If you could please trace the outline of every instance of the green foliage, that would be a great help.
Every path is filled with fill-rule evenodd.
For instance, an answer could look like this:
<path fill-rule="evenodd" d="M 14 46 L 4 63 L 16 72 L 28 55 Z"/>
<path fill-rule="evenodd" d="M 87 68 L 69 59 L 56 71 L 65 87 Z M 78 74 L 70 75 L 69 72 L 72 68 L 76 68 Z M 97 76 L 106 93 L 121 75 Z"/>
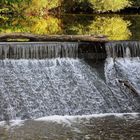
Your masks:
<path fill-rule="evenodd" d="M 67 31 L 70 35 L 70 33 L 75 34 L 81 34 L 79 35 L 86 34 L 100 34 L 108 36 L 110 40 L 126 40 L 130 38 L 131 37 L 131 33 L 129 29 L 127 28 L 132 24 L 129 21 L 125 20 L 119 16 L 109 17 L 104 17 L 96 16 L 90 23 L 86 25 L 85 23 L 76 23 L 76 22 L 72 25 L 67 27 Z"/>
<path fill-rule="evenodd" d="M 134 6 L 139 7 L 140 7 L 140 0 L 132 0 Z"/>
<path fill-rule="evenodd" d="M 33 17 L 17 18 L 8 18 L 10 19 L 2 18 L 0 20 L 1 25 L 0 28 L 0 32 L 2 33 L 6 33 L 21 32 L 25 32 L 37 34 L 60 34 L 62 31 L 60 24 L 61 26 L 61 20 L 54 17 L 48 16 L 50 17 L 45 18 L 41 17 Z"/>
<path fill-rule="evenodd" d="M 82 9 L 80 10 L 84 11 L 91 6 L 90 5 L 90 4 L 88 0 L 68 0 L 70 1 L 66 0 L 63 0 L 62 5 L 62 6 L 64 10 L 64 11 L 69 12 L 73 11 L 78 8 L 78 9 Z"/>
<path fill-rule="evenodd" d="M 46 11 L 46 10 L 55 8 L 60 6 L 60 4 L 63 8 L 65 12 L 66 11 L 70 12 L 75 9 L 78 9 L 82 11 L 88 11 L 89 9 L 92 10 L 99 12 L 104 12 L 111 11 L 115 12 L 130 6 L 132 5 L 132 0 L 1 0 L 1 4 L 0 5 L 4 4 L 12 6 L 15 11 L 16 9 L 18 13 L 25 13 L 23 12 L 32 13 L 30 12 L 41 13 L 42 15 L 42 11 Z M 138 2 L 140 0 L 137 0 L 137 4 Z"/>
<path fill-rule="evenodd" d="M 114 17 L 97 17 L 96 16 L 95 21 L 94 23 L 90 25 L 89 30 L 94 32 L 91 33 L 96 34 L 102 34 L 108 36 L 110 40 L 128 40 L 130 38 L 131 34 L 130 30 L 127 28 L 132 24 L 128 21 L 124 21 L 121 17 L 118 16 Z"/>
<path fill-rule="evenodd" d="M 12 3 L 21 2 L 23 0 L 1 0 L 1 3 L 9 4 Z"/>
<path fill-rule="evenodd" d="M 6 8 L 8 10 L 3 12 L 6 13 L 6 14 L 10 12 L 13 13 L 15 13 L 17 16 L 17 14 L 21 15 L 23 12 L 25 8 L 25 6 L 26 8 L 29 2 L 29 0 L 1 0 L 0 7 L 1 9 L 5 8 L 4 9 Z"/>
<path fill-rule="evenodd" d="M 26 12 L 33 12 L 31 11 L 39 12 L 51 9 L 59 6 L 60 4 L 60 0 L 31 0 L 26 10 Z"/>
<path fill-rule="evenodd" d="M 2 8 L 3 6 L 6 7 L 7 7 L 11 9 L 12 7 L 13 12 L 16 13 L 20 14 L 31 13 L 42 14 L 46 9 L 48 10 L 59 6 L 60 4 L 60 0 L 2 0 L 0 4 Z"/>
<path fill-rule="evenodd" d="M 8 19 L 4 17 L 1 17 L 0 20 L 1 25 L 0 28 L 0 33 L 4 33 L 21 32 L 27 32 L 37 34 L 73 34 L 77 35 L 77 34 L 81 35 L 90 34 L 100 34 L 108 36 L 110 40 L 127 40 L 131 37 L 131 33 L 129 29 L 131 24 L 128 20 L 124 20 L 122 17 L 118 16 L 111 16 L 113 17 L 108 16 L 104 17 L 105 16 L 99 16 L 93 17 L 83 16 L 79 17 L 75 16 L 72 17 L 66 16 L 64 18 L 60 19 L 50 16 L 44 17 L 35 17 L 31 16 L 33 17 L 17 18 L 10 18 Z"/>
<path fill-rule="evenodd" d="M 132 0 L 74 0 L 70 1 L 64 0 L 64 7 L 66 10 L 67 11 L 71 11 L 71 9 L 75 9 L 77 8 L 81 10 L 82 11 L 87 11 L 85 10 L 90 8 L 95 11 L 100 12 L 104 12 L 111 11 L 115 12 L 130 6 L 132 5 L 132 1 L 131 3 Z"/>
<path fill-rule="evenodd" d="M 3 13 L 8 11 L 10 9 L 6 8 L 2 8 L 1 10 L 0 8 L 0 13 Z"/>
<path fill-rule="evenodd" d="M 0 8 L 0 14 L 7 13 L 9 13 L 9 9 L 7 8 Z"/>
<path fill-rule="evenodd" d="M 116 12 L 117 11 L 125 8 L 131 6 L 132 3 L 128 0 L 89 0 L 95 10 L 101 12 L 112 11 Z"/>

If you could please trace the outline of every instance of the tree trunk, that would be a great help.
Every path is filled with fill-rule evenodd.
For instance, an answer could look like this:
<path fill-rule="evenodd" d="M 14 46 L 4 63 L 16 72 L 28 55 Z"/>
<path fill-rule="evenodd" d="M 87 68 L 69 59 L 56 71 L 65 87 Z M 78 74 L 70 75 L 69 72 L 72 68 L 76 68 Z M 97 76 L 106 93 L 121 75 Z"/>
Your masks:
<path fill-rule="evenodd" d="M 120 84 L 121 82 L 123 84 L 128 88 L 137 96 L 139 96 L 140 94 L 134 87 L 131 83 L 130 85 L 130 82 L 125 80 L 118 80 Z"/>
<path fill-rule="evenodd" d="M 80 42 L 107 42 L 108 40 L 106 36 L 100 35 L 38 35 L 26 33 L 12 33 L 10 34 L 0 34 L 0 40 L 1 42 L 8 41 L 15 41 L 19 39 L 28 39 L 30 41 L 59 41 L 62 42 L 60 41 L 64 42 L 62 41 L 66 42 L 64 41 L 73 42 L 73 41 Z"/>

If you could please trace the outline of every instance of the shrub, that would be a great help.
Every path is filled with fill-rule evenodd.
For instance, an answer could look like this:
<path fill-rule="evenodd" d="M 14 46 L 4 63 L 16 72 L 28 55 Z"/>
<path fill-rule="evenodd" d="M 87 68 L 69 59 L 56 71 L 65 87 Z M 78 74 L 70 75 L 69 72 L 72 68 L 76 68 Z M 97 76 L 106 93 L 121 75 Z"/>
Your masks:
<path fill-rule="evenodd" d="M 70 9 L 77 9 L 77 8 L 81 10 L 82 11 L 86 11 L 86 9 L 90 8 L 95 11 L 100 12 L 104 12 L 111 11 L 115 12 L 130 6 L 132 5 L 132 1 L 131 3 L 132 0 L 73 0 L 71 1 L 63 0 L 63 3 L 64 7 L 68 12 L 72 10 Z"/>
<path fill-rule="evenodd" d="M 96 35 L 100 34 L 105 35 L 111 40 L 126 40 L 130 38 L 131 37 L 131 33 L 128 27 L 131 25 L 130 21 L 124 20 L 123 19 L 123 18 L 119 16 L 115 16 L 111 17 L 107 16 L 108 17 L 97 16 L 93 21 L 92 20 L 90 24 L 86 26 L 82 24 L 78 23 L 71 26 L 70 25 L 68 31 L 69 33 L 72 32 L 70 33 L 81 34 L 79 35 L 84 34 L 98 34 Z"/>
<path fill-rule="evenodd" d="M 42 17 L 37 17 L 31 16 L 33 17 L 15 18 L 11 18 L 7 19 L 3 17 L 0 17 L 1 24 L 0 29 L 0 33 L 4 33 L 21 32 L 26 32 L 36 34 L 60 34 L 62 31 L 60 24 L 61 26 L 61 20 L 57 18 L 50 16 L 46 17 L 48 18 L 46 19 Z"/>
<path fill-rule="evenodd" d="M 92 5 L 93 9 L 94 9 L 99 12 L 104 12 L 111 11 L 115 12 L 125 8 L 131 6 L 132 2 L 131 4 L 130 0 L 89 0 L 89 1 Z"/>

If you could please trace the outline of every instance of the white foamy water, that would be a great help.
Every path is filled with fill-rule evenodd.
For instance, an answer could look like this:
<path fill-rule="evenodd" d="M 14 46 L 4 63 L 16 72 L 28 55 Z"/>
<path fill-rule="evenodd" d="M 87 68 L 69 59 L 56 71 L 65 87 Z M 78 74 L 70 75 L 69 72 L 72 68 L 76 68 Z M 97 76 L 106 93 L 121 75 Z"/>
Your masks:
<path fill-rule="evenodd" d="M 105 73 L 106 81 L 110 88 L 114 94 L 114 95 L 117 99 L 118 104 L 119 103 L 123 103 L 124 104 L 123 108 L 124 112 L 127 108 L 131 109 L 136 107 L 136 108 L 140 109 L 139 105 L 140 101 L 139 95 L 140 79 L 139 73 L 140 73 L 139 69 L 140 65 L 140 61 L 139 58 L 118 58 L 114 59 L 112 58 L 108 58 L 106 59 L 105 68 Z M 119 83 L 119 80 L 124 81 L 126 81 L 138 92 L 136 93 L 132 92 L 131 87 L 127 87 L 124 83 Z M 137 93 L 137 97 L 136 96 Z M 118 94 L 119 93 L 121 94 Z"/>
<path fill-rule="evenodd" d="M 111 105 L 111 98 L 110 102 L 105 100 L 106 96 L 104 93 L 109 94 L 110 91 L 103 81 L 97 76 L 96 71 L 90 69 L 90 68 L 84 61 L 77 59 L 50 59 L 45 60 L 1 60 L 0 63 L 0 94 L 1 98 L 0 105 L 1 110 L 0 117 L 1 120 L 6 119 L 13 119 L 18 117 L 22 119 L 31 118 L 36 118 L 49 115 L 80 115 L 87 114 L 98 113 L 111 112 L 109 111 L 116 112 Z"/>
<path fill-rule="evenodd" d="M 85 121 L 89 121 L 91 119 L 98 118 L 115 117 L 116 119 L 118 118 L 126 120 L 124 119 L 130 119 L 135 120 L 139 119 L 139 113 L 105 113 L 103 114 L 98 114 L 84 115 L 68 116 L 69 115 L 65 116 L 58 116 L 60 115 L 48 116 L 44 117 L 32 120 L 32 121 L 39 122 L 52 122 L 60 124 L 66 124 L 70 126 L 74 123 L 76 122 L 76 123 L 80 122 L 79 123 L 83 121 L 83 120 Z M 8 122 L 2 121 L 0 123 L 0 127 L 2 127 L 6 126 L 8 128 L 6 129 L 11 128 L 23 126 L 26 121 L 27 120 L 10 120 L 8 124 L 6 123 Z"/>
<path fill-rule="evenodd" d="M 139 93 L 137 97 L 128 87 L 123 84 L 118 82 L 120 80 L 126 80 L 139 92 L 140 88 L 140 70 L 139 72 L 140 63 L 139 58 L 131 58 L 129 57 L 138 55 L 137 51 L 139 50 L 139 43 L 134 42 L 132 43 L 138 46 L 132 52 L 132 48 L 127 42 L 124 46 L 117 46 L 112 45 L 107 47 L 108 58 L 106 59 L 104 71 L 105 75 L 105 81 L 101 79 L 97 71 L 94 67 L 94 64 L 92 67 L 83 60 L 77 59 L 78 53 L 78 47 L 77 43 L 72 43 L 65 45 L 65 43 L 50 43 L 44 46 L 44 43 L 30 44 L 26 45 L 17 43 L 14 48 L 14 44 L 7 44 L 5 49 L 4 44 L 0 44 L 0 55 L 4 59 L 0 61 L 0 121 L 5 120 L 14 120 L 18 118 L 22 120 L 29 119 L 35 119 L 50 116 L 59 115 L 63 116 L 68 115 L 68 116 L 83 115 L 106 113 L 125 113 L 140 112 L 140 102 Z M 122 56 L 126 58 L 114 58 L 118 56 Z M 54 58 L 52 59 L 42 59 L 44 58 Z M 14 58 L 12 59 L 6 59 L 8 58 Z"/>

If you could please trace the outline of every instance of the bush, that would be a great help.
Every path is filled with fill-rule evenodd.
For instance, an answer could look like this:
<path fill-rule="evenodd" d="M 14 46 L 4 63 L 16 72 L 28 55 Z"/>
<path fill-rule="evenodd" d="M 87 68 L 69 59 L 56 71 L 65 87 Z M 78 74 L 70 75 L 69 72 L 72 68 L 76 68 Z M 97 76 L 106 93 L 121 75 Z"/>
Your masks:
<path fill-rule="evenodd" d="M 58 7 L 60 4 L 61 0 L 2 0 L 0 4 L 0 7 L 3 7 L 1 8 L 5 7 L 12 8 L 13 12 L 14 13 L 23 14 L 27 12 L 28 13 L 33 12 L 37 14 L 43 13 L 43 11 Z"/>
<path fill-rule="evenodd" d="M 36 34 L 61 34 L 62 30 L 60 24 L 61 26 L 61 20 L 57 18 L 50 16 L 46 17 L 48 18 L 46 19 L 42 17 L 37 17 L 31 16 L 33 17 L 23 17 L 17 18 L 19 17 L 14 18 L 10 18 L 8 19 L 4 17 L 0 17 L 1 24 L 0 29 L 0 33 L 5 33 L 22 32 L 26 32 Z"/>
<path fill-rule="evenodd" d="M 83 11 L 87 12 L 91 10 L 91 11 L 93 10 L 99 12 L 104 12 L 111 11 L 115 12 L 130 6 L 132 5 L 132 1 L 135 3 L 133 0 L 1 0 L 1 4 L 0 5 L 10 5 L 16 10 L 20 12 L 18 13 L 22 13 L 23 10 L 28 9 L 25 11 L 31 12 L 29 11 L 39 12 L 44 10 L 45 9 L 50 9 L 58 7 L 61 5 L 63 7 L 64 11 L 68 12 L 75 11 Z M 137 0 L 137 4 L 139 1 L 140 0 Z"/>
<path fill-rule="evenodd" d="M 131 33 L 129 29 L 130 24 L 131 25 L 130 21 L 124 20 L 123 19 L 123 18 L 119 16 L 115 16 L 111 17 L 107 16 L 107 17 L 98 16 L 86 26 L 84 25 L 86 24 L 76 23 L 68 27 L 68 32 L 70 33 L 82 35 L 83 34 L 92 34 L 96 35 L 100 34 L 105 35 L 111 40 L 127 40 L 131 37 Z"/>
<path fill-rule="evenodd" d="M 86 11 L 86 9 L 90 8 L 95 11 L 100 12 L 104 12 L 111 11 L 115 12 L 125 8 L 131 6 L 132 2 L 129 1 L 131 0 L 74 0 L 70 1 L 64 0 L 63 3 L 64 7 L 66 10 L 67 11 L 71 11 L 71 9 L 77 9 L 77 8 L 81 10 L 82 11 Z"/>
<path fill-rule="evenodd" d="M 93 8 L 97 11 L 102 12 L 111 11 L 115 12 L 125 8 L 131 6 L 132 3 L 128 0 L 89 0 L 92 5 Z"/>

